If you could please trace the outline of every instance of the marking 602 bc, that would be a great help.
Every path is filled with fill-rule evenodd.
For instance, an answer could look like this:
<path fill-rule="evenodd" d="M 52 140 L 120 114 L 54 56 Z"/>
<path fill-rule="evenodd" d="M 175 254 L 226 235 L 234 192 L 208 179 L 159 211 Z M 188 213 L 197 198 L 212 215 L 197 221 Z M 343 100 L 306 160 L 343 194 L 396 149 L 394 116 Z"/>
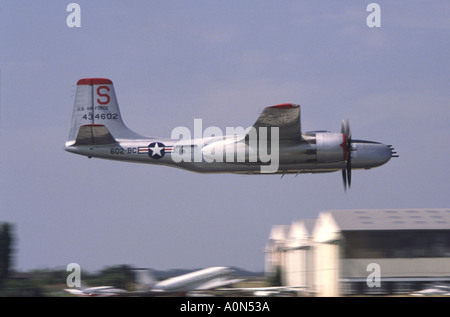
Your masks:
<path fill-rule="evenodd" d="M 135 147 L 126 148 L 120 147 L 110 148 L 110 154 L 115 154 L 119 155 L 128 154 L 137 154 L 138 152 L 137 148 Z"/>

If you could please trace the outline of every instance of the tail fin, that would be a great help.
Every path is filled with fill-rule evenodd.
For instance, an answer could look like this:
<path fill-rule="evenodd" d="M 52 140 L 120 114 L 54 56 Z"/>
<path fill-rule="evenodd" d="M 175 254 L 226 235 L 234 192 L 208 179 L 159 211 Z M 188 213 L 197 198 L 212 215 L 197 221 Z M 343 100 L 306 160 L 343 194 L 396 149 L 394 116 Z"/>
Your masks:
<path fill-rule="evenodd" d="M 122 120 L 112 81 L 104 78 L 87 78 L 81 79 L 77 82 L 76 93 L 72 117 L 71 127 L 66 145 L 94 145 L 115 143 L 115 140 L 119 138 L 136 138 L 141 137 L 126 127 Z"/>
<path fill-rule="evenodd" d="M 135 269 L 136 271 L 135 275 L 136 289 L 140 291 L 147 291 L 153 287 L 157 282 L 156 278 L 153 275 L 150 269 Z"/>

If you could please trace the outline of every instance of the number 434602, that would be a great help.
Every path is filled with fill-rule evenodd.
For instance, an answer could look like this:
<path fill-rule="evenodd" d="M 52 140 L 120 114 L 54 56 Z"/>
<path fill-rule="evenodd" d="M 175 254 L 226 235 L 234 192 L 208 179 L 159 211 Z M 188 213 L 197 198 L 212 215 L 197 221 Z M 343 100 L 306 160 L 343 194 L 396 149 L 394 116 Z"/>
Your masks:
<path fill-rule="evenodd" d="M 85 120 L 93 120 L 94 118 L 100 120 L 114 120 L 119 118 L 117 117 L 119 117 L 117 113 L 110 113 L 96 114 L 95 116 L 91 113 L 89 114 L 85 114 L 82 118 Z"/>

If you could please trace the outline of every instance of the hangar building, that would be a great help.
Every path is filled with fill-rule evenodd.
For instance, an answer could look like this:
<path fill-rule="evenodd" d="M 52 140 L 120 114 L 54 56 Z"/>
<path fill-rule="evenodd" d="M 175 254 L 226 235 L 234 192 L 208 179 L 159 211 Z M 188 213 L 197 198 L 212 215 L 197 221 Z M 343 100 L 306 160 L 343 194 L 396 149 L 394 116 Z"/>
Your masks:
<path fill-rule="evenodd" d="M 408 294 L 431 283 L 450 283 L 450 209 L 358 209 L 356 210 L 333 210 L 320 212 L 317 220 L 298 220 L 289 225 L 272 227 L 265 251 L 266 260 L 265 267 L 267 275 L 273 274 L 277 269 L 281 270 L 282 282 L 284 286 L 304 286 L 309 293 L 319 296 L 338 296 L 358 294 Z"/>

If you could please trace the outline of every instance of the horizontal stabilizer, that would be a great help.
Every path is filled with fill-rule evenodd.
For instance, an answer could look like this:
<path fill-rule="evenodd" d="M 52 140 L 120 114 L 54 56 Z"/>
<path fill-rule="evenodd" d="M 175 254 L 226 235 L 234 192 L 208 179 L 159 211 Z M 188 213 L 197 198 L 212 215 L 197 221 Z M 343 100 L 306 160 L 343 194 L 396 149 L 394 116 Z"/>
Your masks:
<path fill-rule="evenodd" d="M 104 125 L 98 124 L 90 124 L 86 125 L 80 126 L 76 140 L 75 145 L 105 145 L 117 143 L 117 142 Z"/>

